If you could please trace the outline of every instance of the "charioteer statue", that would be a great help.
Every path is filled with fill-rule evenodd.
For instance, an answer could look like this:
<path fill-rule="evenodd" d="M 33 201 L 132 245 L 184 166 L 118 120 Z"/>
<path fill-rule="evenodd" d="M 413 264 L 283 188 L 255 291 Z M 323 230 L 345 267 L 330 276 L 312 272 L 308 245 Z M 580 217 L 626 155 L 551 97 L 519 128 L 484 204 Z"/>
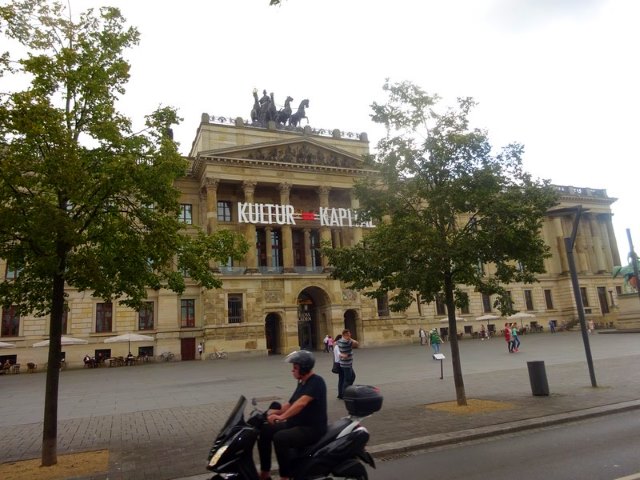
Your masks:
<path fill-rule="evenodd" d="M 250 116 L 252 124 L 256 126 L 266 127 L 270 121 L 274 121 L 277 126 L 284 127 L 286 126 L 294 128 L 299 126 L 302 119 L 306 119 L 309 124 L 305 109 L 309 107 L 309 99 L 302 100 L 297 110 L 294 114 L 290 105 L 293 100 L 293 97 L 287 96 L 283 109 L 277 110 L 274 98 L 274 93 L 267 94 L 267 89 L 263 90 L 263 96 L 258 99 L 258 90 L 254 88 L 253 93 L 254 101 Z"/>

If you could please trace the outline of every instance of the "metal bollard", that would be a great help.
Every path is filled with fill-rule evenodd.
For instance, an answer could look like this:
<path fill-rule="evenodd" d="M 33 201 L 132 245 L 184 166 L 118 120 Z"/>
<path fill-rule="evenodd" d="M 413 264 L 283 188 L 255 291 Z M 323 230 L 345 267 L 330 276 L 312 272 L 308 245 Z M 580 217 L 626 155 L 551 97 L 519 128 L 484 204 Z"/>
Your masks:
<path fill-rule="evenodd" d="M 535 396 L 549 396 L 549 388 L 546 373 L 544 361 L 529 361 L 527 364 L 532 394 Z"/>

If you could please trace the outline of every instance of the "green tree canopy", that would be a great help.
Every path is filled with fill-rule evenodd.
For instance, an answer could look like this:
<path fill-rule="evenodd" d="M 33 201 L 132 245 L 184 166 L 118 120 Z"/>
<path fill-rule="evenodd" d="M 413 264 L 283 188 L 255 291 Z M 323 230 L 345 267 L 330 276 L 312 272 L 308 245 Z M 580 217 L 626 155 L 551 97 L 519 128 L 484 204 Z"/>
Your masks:
<path fill-rule="evenodd" d="M 60 338 L 66 286 L 89 292 L 100 299 L 114 299 L 135 308 L 141 305 L 149 288 L 183 291 L 185 273 L 209 289 L 222 284 L 209 268 L 209 261 L 241 257 L 248 248 L 243 238 L 224 230 L 209 235 L 194 226 L 187 226 L 179 220 L 180 206 L 175 181 L 186 174 L 187 165 L 172 138 L 171 126 L 180 120 L 174 108 L 161 107 L 147 116 L 145 129 L 134 133 L 131 121 L 116 110 L 117 101 L 123 96 L 130 68 L 122 52 L 138 43 L 138 30 L 127 26 L 118 9 L 87 10 L 74 21 L 63 4 L 42 0 L 16 1 L 0 8 L 0 31 L 12 40 L 23 57 L 14 59 L 8 51 L 0 59 L 0 76 L 14 76 L 27 80 L 24 91 L 0 92 L 0 255 L 19 273 L 14 280 L 0 282 L 0 300 L 3 305 L 15 305 L 21 313 L 50 314 L 50 343 L 43 443 L 43 465 L 56 463 L 55 441 L 56 435 L 58 368 L 60 360 Z"/>
<path fill-rule="evenodd" d="M 459 98 L 456 107 L 439 112 L 436 108 L 440 99 L 409 82 L 391 84 L 387 81 L 383 88 L 388 95 L 386 104 L 373 103 L 372 119 L 386 127 L 387 135 L 378 143 L 375 158 L 380 174 L 363 180 L 354 188 L 360 201 L 362 218 L 371 219 L 378 225 L 355 247 L 324 250 L 334 268 L 333 276 L 372 297 L 388 295 L 390 308 L 396 311 L 406 310 L 413 301 L 431 302 L 441 295 L 447 306 L 458 404 L 466 403 L 457 347 L 455 309 L 468 304 L 468 297 L 462 287 L 496 295 L 498 306 L 503 313 L 511 313 L 512 307 L 503 285 L 513 282 L 534 282 L 536 274 L 544 271 L 544 260 L 549 254 L 540 233 L 545 212 L 558 201 L 555 192 L 548 182 L 534 179 L 522 168 L 523 146 L 513 143 L 494 153 L 486 131 L 469 127 L 469 115 L 475 104 L 471 98 Z M 485 263 L 495 266 L 495 274 L 486 276 L 482 267 Z"/>

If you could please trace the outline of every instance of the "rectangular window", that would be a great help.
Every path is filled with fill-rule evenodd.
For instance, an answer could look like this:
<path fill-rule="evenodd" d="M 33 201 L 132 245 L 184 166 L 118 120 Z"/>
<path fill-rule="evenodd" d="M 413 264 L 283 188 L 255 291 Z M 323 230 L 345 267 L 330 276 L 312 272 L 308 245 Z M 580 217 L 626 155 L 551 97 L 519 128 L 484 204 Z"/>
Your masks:
<path fill-rule="evenodd" d="M 580 292 L 583 305 L 583 307 L 589 307 L 589 303 L 588 298 L 587 291 L 586 287 L 580 287 Z"/>
<path fill-rule="evenodd" d="M 14 280 L 18 277 L 20 269 L 16 268 L 13 266 L 8 262 L 7 261 L 5 275 L 5 279 L 9 281 Z"/>
<path fill-rule="evenodd" d="M 232 222 L 232 206 L 231 202 L 227 201 L 217 201 L 217 220 L 223 222 Z"/>
<path fill-rule="evenodd" d="M 525 290 L 524 293 L 526 310 L 530 310 L 528 311 L 534 310 L 533 299 L 532 290 Z"/>
<path fill-rule="evenodd" d="M 112 305 L 111 301 L 106 303 L 98 303 L 96 306 L 96 333 L 112 332 Z"/>
<path fill-rule="evenodd" d="M 443 294 L 438 294 L 435 299 L 436 307 L 436 315 L 446 315 L 446 309 L 444 299 L 442 295 Z"/>
<path fill-rule="evenodd" d="M 388 294 L 384 294 L 384 296 L 376 299 L 377 301 L 378 316 L 381 317 L 385 317 L 389 316 Z"/>
<path fill-rule="evenodd" d="M 195 327 L 195 299 L 181 299 L 181 328 L 191 328 Z"/>
<path fill-rule="evenodd" d="M 514 307 L 512 296 L 512 292 L 510 291 L 506 291 L 507 300 L 509 308 L 511 309 L 515 308 Z"/>
<path fill-rule="evenodd" d="M 318 267 L 322 266 L 321 254 L 320 249 L 320 234 L 319 230 L 310 230 L 310 246 L 311 262 L 311 266 Z"/>
<path fill-rule="evenodd" d="M 545 289 L 544 292 L 546 307 L 547 310 L 551 310 L 554 309 L 552 294 L 552 291 L 549 289 Z"/>
<path fill-rule="evenodd" d="M 469 306 L 468 304 L 460 308 L 460 313 L 463 314 L 469 314 L 470 312 Z"/>
<path fill-rule="evenodd" d="M 242 323 L 243 303 L 243 299 L 242 294 L 228 294 L 228 323 Z"/>
<path fill-rule="evenodd" d="M 281 231 L 277 230 L 271 230 L 271 267 L 283 267 L 282 260 Z"/>
<path fill-rule="evenodd" d="M 145 302 L 145 303 L 138 313 L 138 330 L 150 330 L 154 329 L 154 306 L 153 302 Z"/>
<path fill-rule="evenodd" d="M 192 218 L 192 205 L 190 204 L 181 204 L 180 207 L 180 213 L 179 220 L 183 223 L 187 224 L 191 224 L 193 223 Z"/>
<path fill-rule="evenodd" d="M 256 253 L 258 261 L 258 267 L 267 267 L 266 242 L 266 233 L 265 229 L 259 228 L 256 231 Z"/>
<path fill-rule="evenodd" d="M 485 276 L 486 272 L 484 263 L 480 260 L 478 260 L 477 267 L 477 274 L 480 276 Z"/>
<path fill-rule="evenodd" d="M 492 307 L 490 295 L 484 294 L 482 294 L 483 311 L 484 313 L 488 313 L 492 312 Z"/>
<path fill-rule="evenodd" d="M 10 307 L 2 309 L 2 314 L 1 337 L 15 337 L 19 336 L 20 317 L 15 306 L 10 306 Z"/>
<path fill-rule="evenodd" d="M 294 266 L 304 267 L 305 265 L 304 235 L 304 231 L 297 229 L 292 231 L 293 255 L 294 262 Z"/>
<path fill-rule="evenodd" d="M 606 287 L 597 287 L 598 298 L 599 300 L 601 312 L 603 315 L 606 314 L 610 313 L 609 304 L 607 297 Z"/>

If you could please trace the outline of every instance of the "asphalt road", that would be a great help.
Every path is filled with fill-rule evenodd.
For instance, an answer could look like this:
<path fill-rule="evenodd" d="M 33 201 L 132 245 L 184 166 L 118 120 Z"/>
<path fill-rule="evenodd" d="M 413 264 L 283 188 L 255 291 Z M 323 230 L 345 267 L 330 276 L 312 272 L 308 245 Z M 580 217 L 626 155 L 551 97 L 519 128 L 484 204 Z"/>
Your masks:
<path fill-rule="evenodd" d="M 439 448 L 400 457 L 394 457 L 377 462 L 377 470 L 370 470 L 370 480 L 423 480 L 427 479 L 450 480 L 464 479 L 469 480 L 511 480 L 515 477 L 519 480 L 576 479 L 605 480 L 640 478 L 640 415 L 634 411 L 568 424 Z"/>

